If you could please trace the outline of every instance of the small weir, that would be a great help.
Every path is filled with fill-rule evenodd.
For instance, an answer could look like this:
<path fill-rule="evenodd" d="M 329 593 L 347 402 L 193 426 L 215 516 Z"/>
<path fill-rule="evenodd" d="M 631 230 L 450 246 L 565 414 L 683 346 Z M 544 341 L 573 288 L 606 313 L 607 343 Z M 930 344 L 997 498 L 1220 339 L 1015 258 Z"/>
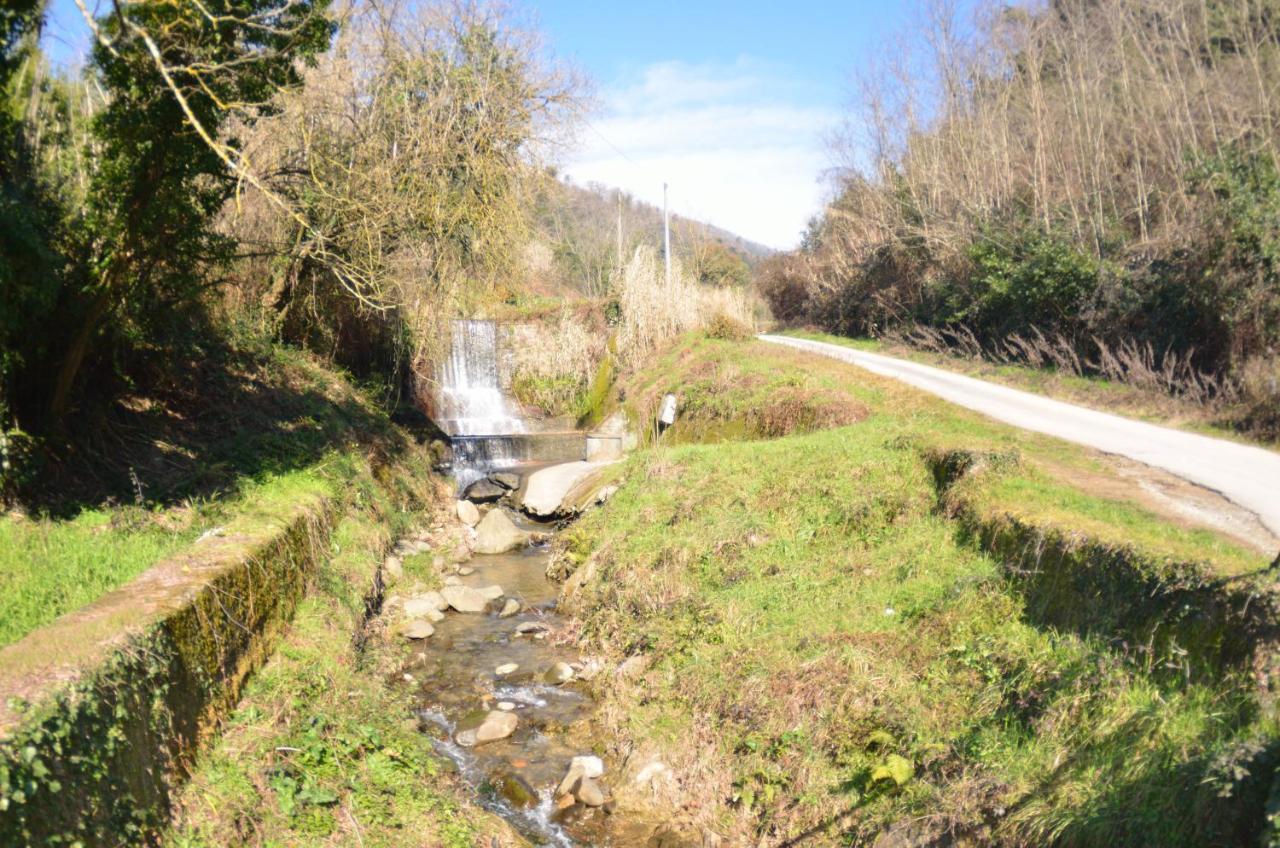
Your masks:
<path fill-rule="evenodd" d="M 598 782 L 605 794 L 595 803 L 556 793 L 575 757 L 591 757 L 601 752 L 592 731 L 595 706 L 586 683 L 594 669 L 556 638 L 562 622 L 556 610 L 558 587 L 546 578 L 551 527 L 529 521 L 515 511 L 518 489 L 497 503 L 480 505 L 481 514 L 500 509 L 535 541 L 507 554 L 476 555 L 451 567 L 445 584 L 480 590 L 497 586 L 503 594 L 480 613 L 446 612 L 435 621 L 432 638 L 409 643 L 403 668 L 417 689 L 419 722 L 439 753 L 451 760 L 482 806 L 507 820 L 522 836 L 537 846 L 648 846 L 660 828 L 649 820 L 614 810 L 609 787 L 615 777 L 608 763 Z M 452 353 L 442 370 L 431 414 L 452 439 L 454 476 L 460 490 L 500 469 L 523 478 L 538 467 L 585 458 L 585 436 L 580 432 L 542 431 L 522 418 L 520 409 L 507 395 L 500 327 L 489 321 L 455 321 Z M 515 731 L 497 740 L 470 745 L 466 734 L 497 712 L 516 716 Z"/>
<path fill-rule="evenodd" d="M 505 468 L 523 460 L 519 436 L 528 430 L 518 407 L 503 390 L 505 382 L 509 386 L 509 369 L 504 369 L 504 359 L 500 353 L 498 323 L 486 320 L 455 320 L 452 324 L 451 353 L 438 371 L 437 386 L 430 403 L 432 417 L 450 438 L 454 457 L 454 477 L 461 487 L 490 471 Z"/>
<path fill-rule="evenodd" d="M 518 405 L 509 395 L 514 360 L 503 326 L 491 320 L 468 319 L 453 321 L 450 354 L 437 373 L 437 387 L 429 400 L 429 413 L 451 440 L 454 479 L 462 487 L 492 471 L 505 469 L 526 463 L 564 462 L 585 459 L 586 437 L 582 432 L 565 428 L 562 424 L 527 419 Z"/>

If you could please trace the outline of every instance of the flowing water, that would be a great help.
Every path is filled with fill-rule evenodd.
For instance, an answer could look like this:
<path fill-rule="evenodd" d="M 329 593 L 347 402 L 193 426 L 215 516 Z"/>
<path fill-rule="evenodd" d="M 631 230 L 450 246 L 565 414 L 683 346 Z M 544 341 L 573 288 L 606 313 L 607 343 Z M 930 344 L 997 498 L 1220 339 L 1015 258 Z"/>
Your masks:
<path fill-rule="evenodd" d="M 430 640 L 411 644 L 406 668 L 418 685 L 420 723 L 432 737 L 436 750 L 454 762 L 462 779 L 476 790 L 478 803 L 507 820 L 523 836 L 538 846 L 644 846 L 652 843 L 655 825 L 604 807 L 592 808 L 580 804 L 559 812 L 553 794 L 574 756 L 593 754 L 591 718 L 596 706 L 579 680 L 559 685 L 547 681 L 547 671 L 557 662 L 578 663 L 577 653 L 556 643 L 555 632 L 562 622 L 555 610 L 557 587 L 543 575 L 549 554 L 545 546 L 533 546 L 517 553 L 473 557 L 467 564 L 476 572 L 459 579 L 464 585 L 480 587 L 496 584 L 522 603 L 521 613 L 504 619 L 495 614 L 446 614 Z M 463 747 L 454 740 L 457 728 L 502 703 L 511 705 L 520 722 L 511 737 L 473 747 Z M 522 623 L 535 623 L 548 628 L 540 635 L 516 635 Z M 511 662 L 519 665 L 517 671 L 499 676 L 496 669 Z M 608 787 L 612 775 L 608 767 L 600 783 Z"/>
<path fill-rule="evenodd" d="M 439 374 L 439 401 L 438 422 L 448 434 L 462 436 L 519 434 L 527 431 L 519 409 L 503 392 L 500 377 L 500 357 L 497 322 L 485 320 L 457 320 L 453 322 L 451 352 Z"/>
<path fill-rule="evenodd" d="M 453 439 L 455 478 L 461 487 L 490 471 L 510 467 L 521 460 L 517 441 L 509 437 L 528 432 L 518 407 L 503 391 L 500 364 L 499 334 L 497 322 L 488 320 L 455 320 L 452 324 L 452 339 L 450 355 L 439 370 L 435 406 L 436 423 Z"/>
<path fill-rule="evenodd" d="M 457 578 L 462 584 L 479 588 L 496 584 L 522 605 L 518 613 L 505 619 L 494 613 L 447 613 L 430 639 L 408 645 L 405 669 L 418 688 L 420 724 L 431 734 L 435 748 L 455 764 L 461 777 L 475 789 L 479 803 L 506 819 L 524 837 L 539 846 L 597 845 L 624 848 L 673 843 L 642 816 L 614 812 L 611 802 L 599 808 L 578 803 L 561 810 L 554 795 L 574 756 L 594 754 L 591 717 L 596 708 L 581 679 L 583 669 L 575 652 L 557 643 L 555 635 L 562 622 L 555 610 L 558 588 L 544 576 L 549 554 L 544 544 L 505 555 L 475 556 L 465 564 L 475 572 Z M 503 394 L 498 326 L 492 321 L 455 320 L 450 358 L 441 368 L 434 412 L 438 424 L 453 438 L 453 475 L 460 488 L 496 469 L 516 469 L 526 474 L 546 464 L 529 453 L 537 449 L 517 405 Z M 519 722 L 509 737 L 470 748 L 456 742 L 459 726 L 471 727 L 495 708 L 515 713 Z M 548 671 L 557 663 L 573 663 L 578 670 L 575 680 L 562 684 L 548 681 Z M 540 633 L 519 634 L 519 626 L 544 627 Z M 498 667 L 516 663 L 516 671 L 499 675 Z M 600 784 L 608 788 L 612 776 L 607 768 Z M 524 522 L 528 530 L 549 530 Z"/>

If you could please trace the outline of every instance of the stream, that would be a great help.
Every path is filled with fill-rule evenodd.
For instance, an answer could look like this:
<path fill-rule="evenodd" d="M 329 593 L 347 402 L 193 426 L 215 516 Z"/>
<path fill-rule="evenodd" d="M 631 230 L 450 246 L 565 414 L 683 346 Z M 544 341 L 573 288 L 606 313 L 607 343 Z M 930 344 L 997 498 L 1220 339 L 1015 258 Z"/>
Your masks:
<path fill-rule="evenodd" d="M 505 601 L 497 601 L 484 613 L 447 612 L 436 624 L 433 638 L 408 643 L 404 671 L 414 677 L 420 726 L 430 735 L 435 749 L 455 764 L 459 776 L 475 793 L 477 803 L 506 820 L 525 838 L 537 846 L 657 846 L 654 821 L 635 820 L 609 802 L 594 807 L 563 796 L 559 806 L 555 792 L 575 757 L 595 755 L 590 721 L 596 707 L 581 678 L 591 670 L 572 649 L 556 644 L 554 634 L 562 622 L 556 610 L 558 587 L 544 576 L 550 547 L 542 542 L 508 554 L 474 556 L 459 567 L 475 571 L 452 579 L 468 587 L 502 586 L 505 598 L 520 601 L 520 612 L 504 618 L 496 611 Z M 498 740 L 465 747 L 457 741 L 460 730 L 477 725 L 493 710 L 512 712 L 519 719 L 514 734 Z M 557 663 L 569 664 L 576 676 L 567 683 L 555 682 L 553 670 Z M 608 766 L 599 781 L 607 796 L 611 775 Z M 514 672 L 499 668 L 516 664 Z"/>
<path fill-rule="evenodd" d="M 452 762 L 480 805 L 506 820 L 522 836 L 537 846 L 672 846 L 678 844 L 654 817 L 614 808 L 610 787 L 617 778 L 617 765 L 600 760 L 604 747 L 593 730 L 594 704 L 585 681 L 597 669 L 555 638 L 564 622 L 555 609 L 560 588 L 544 576 L 551 550 L 544 540 L 505 554 L 475 555 L 453 566 L 444 583 L 477 589 L 499 586 L 502 597 L 474 603 L 475 611 L 437 614 L 429 637 L 408 641 L 403 676 L 416 690 L 419 725 L 430 736 L 437 751 Z M 554 458 L 539 458 L 521 438 L 538 427 L 508 395 L 511 372 L 507 333 L 493 320 L 454 320 L 451 352 L 438 371 L 435 394 L 428 399 L 427 411 L 450 437 L 453 458 L 450 470 L 461 496 L 467 485 L 497 471 L 524 478 Z M 532 523 L 508 509 L 517 527 L 545 540 L 553 528 Z M 592 772 L 565 781 L 571 766 Z M 505 502 L 519 502 L 520 487 L 501 498 Z M 518 600 L 518 612 L 500 609 Z M 505 507 L 478 507 L 482 514 Z M 503 725 L 497 735 L 486 730 Z"/>

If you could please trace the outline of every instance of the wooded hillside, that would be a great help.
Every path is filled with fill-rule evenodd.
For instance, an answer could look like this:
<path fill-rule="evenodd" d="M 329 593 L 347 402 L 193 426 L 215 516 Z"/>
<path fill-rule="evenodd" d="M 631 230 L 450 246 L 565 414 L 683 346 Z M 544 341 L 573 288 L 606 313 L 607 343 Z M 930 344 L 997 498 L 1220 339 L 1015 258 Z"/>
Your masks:
<path fill-rule="evenodd" d="M 1270 0 L 1053 1 L 1045 5 L 990 6 L 972 23 L 937 3 L 925 18 L 925 52 L 887 51 L 894 58 L 863 73 L 861 110 L 851 116 L 837 198 L 812 225 L 799 251 L 773 262 L 761 279 L 777 316 L 851 335 L 875 335 L 923 326 L 943 330 L 931 336 L 972 353 L 1151 383 L 1174 393 L 1238 404 L 1238 425 L 1273 435 L 1280 426 L 1280 262 L 1280 7 Z"/>

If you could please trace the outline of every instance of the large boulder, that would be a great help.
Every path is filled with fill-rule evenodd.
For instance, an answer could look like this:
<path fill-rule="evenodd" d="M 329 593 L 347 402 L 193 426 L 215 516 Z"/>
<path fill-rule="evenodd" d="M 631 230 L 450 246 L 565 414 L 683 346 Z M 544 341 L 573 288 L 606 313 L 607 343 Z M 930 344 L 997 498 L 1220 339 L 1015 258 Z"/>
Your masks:
<path fill-rule="evenodd" d="M 588 493 L 593 493 L 603 482 L 604 470 L 612 463 L 600 463 L 579 461 L 550 466 L 539 470 L 529 476 L 520 506 L 526 513 L 539 518 L 549 518 L 576 513 L 589 501 Z"/>
<path fill-rule="evenodd" d="M 457 500 L 456 507 L 456 511 L 459 519 L 468 526 L 474 527 L 480 520 L 480 513 L 475 504 L 468 500 Z"/>
<path fill-rule="evenodd" d="M 459 585 L 445 586 L 441 594 L 451 608 L 460 613 L 481 613 L 485 611 L 490 599 L 476 589 Z"/>
<path fill-rule="evenodd" d="M 480 479 L 467 486 L 463 493 L 463 499 L 476 503 L 485 503 L 497 500 L 506 494 L 507 489 L 487 479 Z"/>
<path fill-rule="evenodd" d="M 498 508 L 490 511 L 476 527 L 477 535 L 475 543 L 475 552 L 481 554 L 500 554 L 523 547 L 529 540 L 531 534 L 518 528 L 504 509 Z"/>
<path fill-rule="evenodd" d="M 403 632 L 408 639 L 415 640 L 425 639 L 433 635 L 435 631 L 431 623 L 423 619 L 415 619 L 406 623 Z"/>
<path fill-rule="evenodd" d="M 461 730 L 457 733 L 455 738 L 458 744 L 466 747 L 470 747 L 505 738 L 514 732 L 518 724 L 518 718 L 515 713 L 495 710 L 489 712 L 475 728 Z"/>

